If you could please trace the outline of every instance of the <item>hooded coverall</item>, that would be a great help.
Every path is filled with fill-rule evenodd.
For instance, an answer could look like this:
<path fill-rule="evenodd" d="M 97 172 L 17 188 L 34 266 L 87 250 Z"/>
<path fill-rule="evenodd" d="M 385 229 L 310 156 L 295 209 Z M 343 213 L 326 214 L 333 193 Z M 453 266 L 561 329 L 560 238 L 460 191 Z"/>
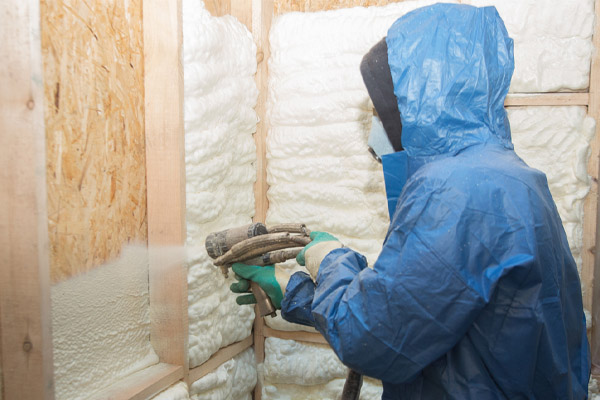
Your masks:
<path fill-rule="evenodd" d="M 463 5 L 438 4 L 413 11 L 396 21 L 387 33 L 388 59 L 402 121 L 402 150 L 382 158 L 392 218 L 382 250 L 372 270 L 363 256 L 348 248 L 333 249 L 321 262 L 315 285 L 306 273 L 293 274 L 282 302 L 282 315 L 289 321 L 315 326 L 322 333 L 343 363 L 360 373 L 383 380 L 383 399 L 586 399 L 590 365 L 578 272 L 544 174 L 528 166 L 514 153 L 504 102 L 514 67 L 512 41 L 494 7 L 479 8 Z"/>

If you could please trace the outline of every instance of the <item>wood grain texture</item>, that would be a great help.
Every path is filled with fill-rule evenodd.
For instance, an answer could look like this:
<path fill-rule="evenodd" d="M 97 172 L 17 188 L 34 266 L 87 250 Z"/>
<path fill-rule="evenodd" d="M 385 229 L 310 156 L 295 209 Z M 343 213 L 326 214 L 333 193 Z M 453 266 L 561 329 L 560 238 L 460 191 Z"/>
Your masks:
<path fill-rule="evenodd" d="M 183 377 L 183 367 L 160 363 L 132 374 L 110 386 L 101 392 L 91 397 L 90 400 L 145 400 L 155 395 L 173 385 Z"/>
<path fill-rule="evenodd" d="M 337 9 L 361 6 L 365 7 L 372 6 L 383 6 L 392 3 L 405 1 L 407 0 L 274 0 L 274 11 L 276 16 L 288 12 L 296 11 L 303 12 L 311 12 Z"/>
<path fill-rule="evenodd" d="M 40 39 L 40 4 L 34 0 L 10 0 L 0 2 L 0 37 L 4 40 L 0 50 L 0 175 L 0 298 L 0 332 L 1 363 L 3 378 L 3 398 L 7 400 L 18 399 L 54 399 L 52 353 L 48 241 L 46 199 L 45 150 L 41 46 Z"/>
<path fill-rule="evenodd" d="M 150 299 L 151 342 L 161 362 L 183 366 L 186 381 L 188 372 L 188 327 L 187 272 L 179 259 L 168 256 L 169 252 L 164 250 L 165 246 L 183 246 L 185 242 L 185 163 L 183 117 L 182 21 L 181 0 L 144 0 L 143 5 L 144 27 L 145 112 L 148 227 L 148 237 L 150 256 L 149 285 Z"/>
<path fill-rule="evenodd" d="M 257 65 L 256 84 L 259 90 L 259 95 L 257 100 L 256 111 L 260 120 L 257 126 L 257 130 L 254 136 L 255 140 L 257 155 L 256 167 L 257 171 L 257 177 L 254 188 L 255 198 L 255 222 L 265 222 L 268 205 L 267 193 L 268 189 L 266 170 L 267 163 L 266 156 L 266 138 L 268 133 L 269 125 L 266 111 L 266 107 L 268 88 L 268 61 L 270 53 L 268 37 L 273 16 L 273 8 L 274 4 L 273 0 L 252 0 L 252 26 L 255 27 L 252 32 L 257 48 L 258 59 L 263 60 Z"/>
<path fill-rule="evenodd" d="M 311 343 L 328 344 L 325 338 L 319 333 L 315 333 L 300 331 L 282 331 L 273 329 L 265 326 L 263 331 L 265 337 L 274 337 L 287 340 L 292 340 Z"/>
<path fill-rule="evenodd" d="M 42 0 L 42 41 L 44 68 L 44 87 L 47 154 L 48 217 L 51 257 L 51 278 L 56 282 L 92 268 L 118 256 L 123 245 L 130 242 L 145 242 L 147 237 L 144 135 L 144 104 L 141 0 L 96 0 L 83 2 L 74 0 L 54 1 Z"/>
<path fill-rule="evenodd" d="M 255 201 L 255 211 L 254 222 L 265 222 L 269 205 L 267 195 L 268 188 L 267 179 L 266 140 L 269 127 L 266 106 L 268 90 L 268 60 L 270 55 L 269 44 L 269 34 L 274 13 L 274 0 L 252 0 L 251 8 L 252 18 L 252 34 L 257 47 L 257 70 L 255 81 L 259 91 L 256 108 L 255 109 L 259 118 L 259 122 L 254 137 L 256 146 L 257 158 L 256 164 L 257 176 L 254 187 Z M 256 315 L 253 332 L 255 356 L 257 363 L 262 363 L 264 359 L 264 319 L 259 316 L 258 307 L 255 311 Z M 254 400 L 262 400 L 262 386 L 259 380 L 254 390 Z"/>
<path fill-rule="evenodd" d="M 505 106 L 509 107 L 514 106 L 587 106 L 589 102 L 589 93 L 509 93 L 505 101 Z"/>
<path fill-rule="evenodd" d="M 595 135 L 591 143 L 591 153 L 588 165 L 588 172 L 592 180 L 590 191 L 586 198 L 584 205 L 583 243 L 582 256 L 583 260 L 582 271 L 582 279 L 585 290 L 584 297 L 584 306 L 592 312 L 592 326 L 591 345 L 593 373 L 600 373 L 600 285 L 596 285 L 595 278 L 600 276 L 600 261 L 597 250 L 600 243 L 598 229 L 600 223 L 598 209 L 599 203 L 598 188 L 600 145 L 600 24 L 596 23 L 594 30 L 593 41 L 595 50 L 592 61 L 589 94 L 590 98 L 588 112 L 596 121 L 596 128 Z M 596 21 L 600 14 L 600 0 L 595 0 Z"/>
<path fill-rule="evenodd" d="M 189 371 L 189 381 L 194 382 L 212 372 L 222 364 L 227 361 L 235 357 L 252 346 L 254 337 L 250 336 L 249 337 L 241 341 L 222 348 L 214 354 L 205 362 L 199 366 Z"/>

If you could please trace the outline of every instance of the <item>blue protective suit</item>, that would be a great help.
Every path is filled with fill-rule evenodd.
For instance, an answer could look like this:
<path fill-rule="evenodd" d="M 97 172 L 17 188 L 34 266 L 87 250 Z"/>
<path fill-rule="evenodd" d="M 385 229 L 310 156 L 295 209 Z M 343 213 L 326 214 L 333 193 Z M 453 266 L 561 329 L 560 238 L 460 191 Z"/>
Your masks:
<path fill-rule="evenodd" d="M 544 174 L 526 165 L 513 151 L 508 120 L 503 105 L 513 71 L 513 45 L 495 8 L 440 4 L 413 11 L 396 21 L 387 34 L 389 64 L 403 124 L 402 141 L 405 150 L 385 157 L 386 186 L 393 215 L 383 248 L 372 270 L 363 256 L 347 248 L 335 249 L 322 261 L 315 286 L 306 273 L 295 273 L 286 289 L 281 314 L 289 321 L 316 326 L 345 364 L 359 372 L 383 380 L 385 399 L 586 399 L 590 364 L 578 272 Z"/>

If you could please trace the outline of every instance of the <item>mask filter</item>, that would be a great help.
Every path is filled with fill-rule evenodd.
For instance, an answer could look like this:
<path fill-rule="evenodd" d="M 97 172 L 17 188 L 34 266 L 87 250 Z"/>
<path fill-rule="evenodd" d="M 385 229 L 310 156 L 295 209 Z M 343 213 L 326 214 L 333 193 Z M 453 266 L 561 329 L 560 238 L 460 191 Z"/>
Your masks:
<path fill-rule="evenodd" d="M 381 157 L 388 154 L 394 153 L 395 151 L 388 137 L 381 121 L 379 117 L 374 114 L 372 120 L 372 125 L 368 141 L 369 150 L 378 162 L 381 162 Z"/>

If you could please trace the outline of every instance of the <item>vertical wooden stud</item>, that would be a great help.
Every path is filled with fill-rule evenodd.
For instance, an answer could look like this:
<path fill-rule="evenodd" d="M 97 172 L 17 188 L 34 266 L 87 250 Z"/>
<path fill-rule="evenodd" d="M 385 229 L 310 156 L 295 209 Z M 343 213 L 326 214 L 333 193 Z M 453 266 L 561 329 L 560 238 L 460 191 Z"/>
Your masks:
<path fill-rule="evenodd" d="M 54 399 L 52 363 L 48 238 L 46 200 L 46 172 L 45 143 L 39 1 L 8 0 L 0 3 L 0 36 L 3 41 L 0 51 L 0 169 L 0 290 L 1 361 L 3 376 L 3 399 Z"/>
<path fill-rule="evenodd" d="M 584 228 L 583 238 L 584 242 L 583 253 L 582 279 L 587 290 L 584 299 L 584 306 L 592 312 L 592 333 L 591 338 L 592 360 L 592 374 L 600 374 L 600 285 L 595 284 L 595 278 L 600 276 L 600 261 L 597 250 L 600 243 L 600 232 L 598 228 L 600 224 L 598 208 L 599 208 L 598 187 L 600 147 L 600 28 L 599 20 L 600 16 L 600 0 L 595 0 L 595 7 L 596 23 L 594 29 L 593 39 L 594 49 L 590 79 L 588 112 L 596 121 L 596 129 L 594 138 L 591 144 L 591 154 L 588 166 L 588 173 L 592 178 L 591 188 L 584 204 Z"/>
<path fill-rule="evenodd" d="M 145 115 L 148 223 L 148 241 L 150 252 L 150 272 L 149 276 L 151 340 L 161 362 L 184 366 L 185 380 L 188 375 L 188 348 L 187 272 L 180 260 L 174 262 L 165 256 L 164 246 L 183 246 L 186 240 L 185 217 L 185 163 L 183 113 L 182 21 L 181 0 L 144 0 L 143 7 L 145 88 Z"/>
<path fill-rule="evenodd" d="M 274 9 L 273 0 L 252 0 L 252 32 L 257 48 L 257 67 L 256 82 L 259 92 L 256 109 L 258 115 L 260 119 L 255 136 L 257 155 L 256 167 L 257 171 L 257 178 L 254 189 L 255 197 L 255 214 L 254 221 L 265 222 L 268 206 L 267 192 L 268 188 L 266 168 L 266 139 L 268 131 L 268 121 L 266 117 L 266 105 L 268 88 L 269 35 Z M 264 359 L 264 319 L 258 316 L 258 309 L 256 309 L 256 316 L 254 327 L 254 344 L 257 363 L 262 363 Z M 254 394 L 254 400 L 260 400 L 262 396 L 262 385 L 258 381 Z"/>

